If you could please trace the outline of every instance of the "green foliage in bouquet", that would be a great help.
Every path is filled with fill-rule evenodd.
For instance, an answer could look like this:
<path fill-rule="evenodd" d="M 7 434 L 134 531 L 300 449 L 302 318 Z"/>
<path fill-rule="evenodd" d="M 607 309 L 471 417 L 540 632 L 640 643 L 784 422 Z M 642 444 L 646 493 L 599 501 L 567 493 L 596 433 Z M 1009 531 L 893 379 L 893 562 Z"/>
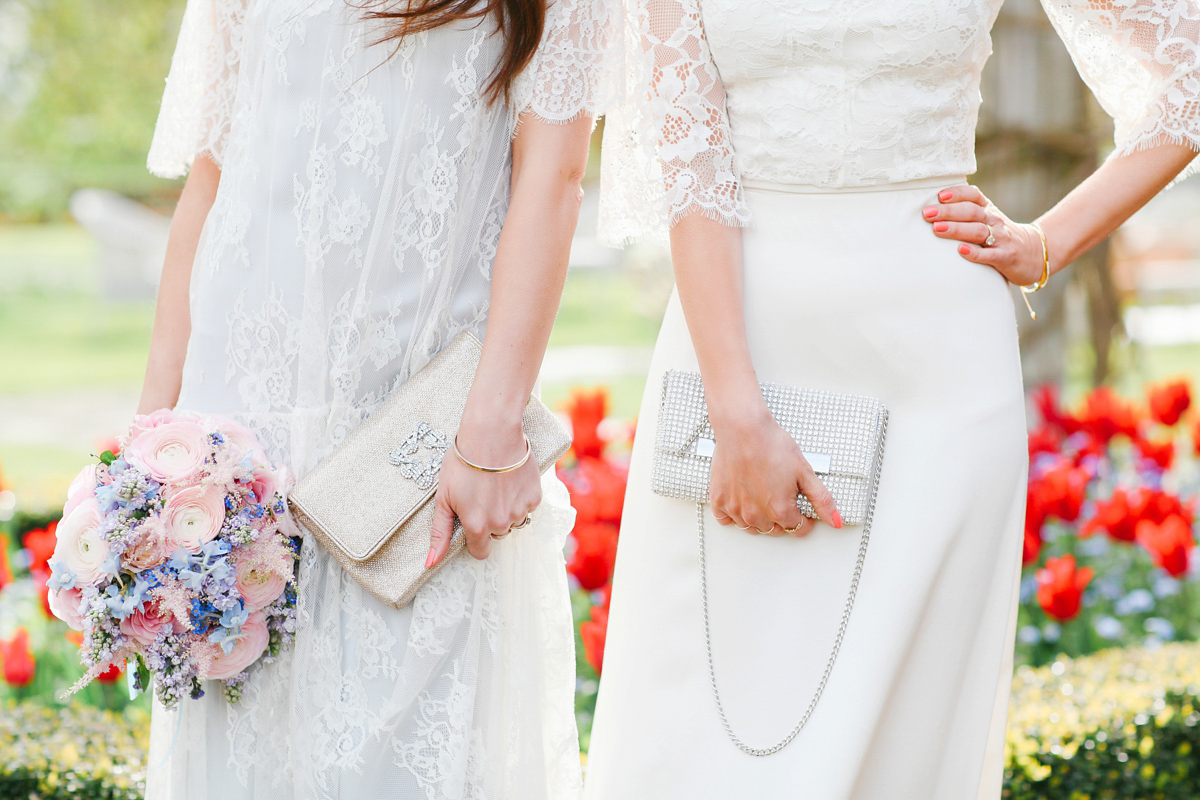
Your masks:
<path fill-rule="evenodd" d="M 1113 649 L 1073 660 L 1063 658 L 1041 668 L 1022 667 L 1017 671 L 1009 714 L 1004 799 L 1009 800 L 1106 800 L 1111 799 L 1168 800 L 1200 798 L 1200 644 L 1168 644 L 1158 649 Z"/>
<path fill-rule="evenodd" d="M 149 716 L 145 710 L 131 706 L 124 715 L 85 706 L 53 709 L 35 702 L 13 703 L 0 704 L 0 800 L 140 800 L 145 790 L 145 755 L 148 738 Z"/>

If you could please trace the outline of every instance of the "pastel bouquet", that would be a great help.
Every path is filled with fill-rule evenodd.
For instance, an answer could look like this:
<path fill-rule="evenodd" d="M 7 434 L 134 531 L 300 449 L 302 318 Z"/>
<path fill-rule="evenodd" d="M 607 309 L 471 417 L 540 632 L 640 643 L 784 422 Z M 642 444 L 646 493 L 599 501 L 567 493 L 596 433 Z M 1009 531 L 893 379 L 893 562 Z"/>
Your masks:
<path fill-rule="evenodd" d="M 227 699 L 237 701 L 250 669 L 259 662 L 270 662 L 294 636 L 299 532 L 284 503 L 292 479 L 284 466 L 271 464 L 250 431 L 231 420 L 163 410 L 135 419 L 117 454 L 107 450 L 71 483 L 50 566 L 49 603 L 56 616 L 84 634 L 80 657 L 87 670 L 75 691 L 114 665 L 126 664 L 138 689 L 149 689 L 151 678 L 160 703 L 173 707 L 183 696 L 201 697 L 206 679 L 221 681 Z"/>

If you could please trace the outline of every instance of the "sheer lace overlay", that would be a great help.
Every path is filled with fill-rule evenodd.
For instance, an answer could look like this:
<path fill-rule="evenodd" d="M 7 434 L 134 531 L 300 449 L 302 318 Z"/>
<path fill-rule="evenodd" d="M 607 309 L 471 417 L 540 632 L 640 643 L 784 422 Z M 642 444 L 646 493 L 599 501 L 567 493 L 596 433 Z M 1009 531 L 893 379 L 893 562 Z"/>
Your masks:
<path fill-rule="evenodd" d="M 556 123 L 599 112 L 612 88 L 604 62 L 617 12 L 604 0 L 553 0 L 543 45 L 515 89 L 512 106 L 486 104 L 481 95 L 502 48 L 490 22 L 455 24 L 407 38 L 397 47 L 374 45 L 378 33 L 347 0 L 190 0 L 149 159 L 158 174 L 181 175 L 198 153 L 211 156 L 223 171 L 193 267 L 190 338 L 179 407 L 236 417 L 257 433 L 270 455 L 303 477 L 397 386 L 463 329 L 484 333 L 492 264 L 508 205 L 512 136 L 521 111 Z M 218 685 L 176 715 L 155 709 L 149 799 L 254 797 L 425 800 L 574 798 L 581 783 L 573 706 L 574 643 L 562 550 L 573 516 L 562 484 L 548 476 L 544 501 L 530 527 L 504 541 L 486 563 L 464 557 L 447 566 L 403 611 L 383 606 L 359 588 L 315 541 L 304 542 L 295 647 L 253 673 L 241 702 L 227 706 Z"/>
<path fill-rule="evenodd" d="M 925 2 L 826 0 L 815 3 L 762 0 L 628 0 L 626 77 L 622 99 L 606 122 L 601 205 L 601 235 L 612 244 L 656 232 L 697 210 L 730 225 L 746 225 L 748 215 L 740 198 L 740 180 L 839 188 L 872 186 L 975 172 L 974 137 L 980 100 L 980 75 L 991 49 L 990 32 L 1002 0 L 929 0 Z M 1200 7 L 1196 0 L 1042 0 L 1082 74 L 1117 123 L 1118 153 L 1171 141 L 1200 149 Z"/>

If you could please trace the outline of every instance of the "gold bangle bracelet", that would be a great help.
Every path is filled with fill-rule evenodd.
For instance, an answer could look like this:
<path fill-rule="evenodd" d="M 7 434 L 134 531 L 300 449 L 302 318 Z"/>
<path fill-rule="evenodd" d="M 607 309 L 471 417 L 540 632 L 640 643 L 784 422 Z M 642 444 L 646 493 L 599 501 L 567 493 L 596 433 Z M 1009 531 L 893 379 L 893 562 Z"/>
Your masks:
<path fill-rule="evenodd" d="M 1043 229 L 1037 222 L 1029 223 L 1038 234 L 1041 241 L 1043 254 L 1043 269 L 1039 281 L 1034 284 L 1020 286 L 1022 297 L 1033 320 L 1037 320 L 1037 315 L 1029 302 L 1028 295 L 1041 290 L 1047 283 L 1049 275 L 1049 255 L 1047 239 Z"/>
<path fill-rule="evenodd" d="M 516 463 L 509 466 L 496 468 L 479 465 L 470 461 L 463 456 L 457 446 L 457 437 L 456 435 L 451 445 L 454 453 L 458 460 L 468 467 L 474 470 L 490 474 L 499 474 L 514 471 L 524 466 L 528 461 L 532 452 L 532 445 L 527 435 L 523 434 L 526 445 L 526 451 L 521 460 Z"/>

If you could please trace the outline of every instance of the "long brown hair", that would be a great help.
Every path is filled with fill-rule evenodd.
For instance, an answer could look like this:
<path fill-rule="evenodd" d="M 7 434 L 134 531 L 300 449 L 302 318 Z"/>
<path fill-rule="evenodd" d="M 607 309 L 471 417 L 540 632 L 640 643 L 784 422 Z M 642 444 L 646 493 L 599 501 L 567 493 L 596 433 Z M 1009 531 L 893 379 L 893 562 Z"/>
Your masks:
<path fill-rule="evenodd" d="M 405 36 L 431 30 L 449 23 L 494 15 L 498 29 L 504 40 L 504 49 L 499 63 L 489 79 L 484 95 L 490 104 L 501 97 L 508 101 L 512 82 L 530 62 L 541 40 L 545 20 L 546 0 L 487 0 L 482 4 L 477 0 L 414 0 L 396 3 L 391 0 L 375 0 L 365 4 L 375 9 L 367 11 L 367 18 L 392 21 L 393 26 L 380 38 L 379 43 L 399 40 Z M 387 5 L 390 10 L 378 10 L 380 5 Z M 401 5 L 403 10 L 394 10 Z"/>

